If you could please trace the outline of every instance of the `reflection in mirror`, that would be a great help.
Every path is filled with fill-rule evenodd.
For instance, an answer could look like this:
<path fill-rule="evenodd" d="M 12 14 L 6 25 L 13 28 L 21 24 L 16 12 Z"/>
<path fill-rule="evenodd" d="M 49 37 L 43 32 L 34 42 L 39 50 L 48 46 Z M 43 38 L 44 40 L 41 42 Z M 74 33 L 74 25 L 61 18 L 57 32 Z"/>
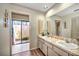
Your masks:
<path fill-rule="evenodd" d="M 64 23 L 64 27 L 66 30 L 66 20 Z"/>
<path fill-rule="evenodd" d="M 47 20 L 47 29 L 50 34 L 51 35 L 60 36 L 61 34 L 61 18 L 58 16 L 54 16 L 56 15 L 52 16 Z"/>
<path fill-rule="evenodd" d="M 50 26 L 51 26 L 49 21 L 47 21 L 47 35 L 50 35 Z M 48 27 L 49 27 L 49 28 L 48 29 Z"/>
<path fill-rule="evenodd" d="M 43 21 L 42 20 L 38 20 L 38 34 L 42 33 L 43 31 Z"/>
<path fill-rule="evenodd" d="M 60 30 L 60 21 L 59 20 L 55 20 L 56 31 L 56 35 L 59 36 Z"/>

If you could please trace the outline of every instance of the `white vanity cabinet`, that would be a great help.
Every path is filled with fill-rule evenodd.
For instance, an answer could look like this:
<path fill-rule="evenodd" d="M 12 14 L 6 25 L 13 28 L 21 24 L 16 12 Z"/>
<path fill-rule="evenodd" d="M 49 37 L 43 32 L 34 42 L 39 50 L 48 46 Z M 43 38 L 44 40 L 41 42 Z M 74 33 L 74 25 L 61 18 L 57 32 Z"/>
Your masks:
<path fill-rule="evenodd" d="M 52 44 L 51 44 L 47 42 L 42 39 L 37 40 L 39 41 L 38 44 L 39 47 L 42 52 L 47 56 L 47 55 L 50 56 L 57 56 L 59 54 L 57 54 L 53 51 Z"/>
<path fill-rule="evenodd" d="M 58 55 L 63 56 L 68 56 L 68 53 L 59 48 L 54 46 L 53 49 Z"/>
<path fill-rule="evenodd" d="M 48 51 L 46 52 L 48 52 L 48 56 L 58 56 L 58 55 L 53 49 L 53 48 L 48 47 Z"/>
<path fill-rule="evenodd" d="M 49 42 L 44 40 L 45 39 L 39 38 L 38 41 L 38 46 L 43 53 L 47 56 L 76 56 L 76 55 L 69 52 L 63 49 L 62 49 L 55 45 Z"/>
<path fill-rule="evenodd" d="M 47 55 L 47 45 L 46 45 L 44 40 L 40 39 L 37 41 L 39 41 L 38 44 L 38 46 L 42 52 L 46 55 Z"/>
<path fill-rule="evenodd" d="M 43 44 L 43 48 L 42 51 L 47 57 L 47 45 Z"/>
<path fill-rule="evenodd" d="M 38 47 L 41 49 L 39 50 L 43 50 L 43 43 L 40 38 L 38 41 Z"/>
<path fill-rule="evenodd" d="M 54 53 L 53 46 L 53 45 L 47 42 L 44 43 L 47 45 L 47 55 L 50 56 L 58 56 L 58 55 L 55 51 Z"/>

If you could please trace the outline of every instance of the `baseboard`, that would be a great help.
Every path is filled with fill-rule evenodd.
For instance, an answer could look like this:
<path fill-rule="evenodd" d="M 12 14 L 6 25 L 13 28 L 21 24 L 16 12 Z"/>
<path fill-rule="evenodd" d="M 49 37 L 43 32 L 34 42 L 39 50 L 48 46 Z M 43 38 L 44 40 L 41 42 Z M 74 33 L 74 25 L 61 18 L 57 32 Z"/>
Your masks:
<path fill-rule="evenodd" d="M 37 49 L 39 48 L 31 48 L 33 49 L 29 49 L 32 50 Z"/>

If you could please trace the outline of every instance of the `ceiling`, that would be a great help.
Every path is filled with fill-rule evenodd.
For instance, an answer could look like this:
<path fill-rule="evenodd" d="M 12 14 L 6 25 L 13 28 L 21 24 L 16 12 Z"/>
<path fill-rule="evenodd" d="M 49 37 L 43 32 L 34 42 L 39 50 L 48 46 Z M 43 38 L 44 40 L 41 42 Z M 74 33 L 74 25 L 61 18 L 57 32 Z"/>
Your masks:
<path fill-rule="evenodd" d="M 15 3 L 18 5 L 31 9 L 37 11 L 46 13 L 44 12 L 46 12 L 51 8 L 53 7 L 55 3 Z M 45 9 L 45 7 L 46 7 L 46 8 Z"/>
<path fill-rule="evenodd" d="M 75 3 L 75 4 L 64 10 L 56 14 L 56 15 L 63 16 L 73 13 L 75 13 L 79 12 L 79 3 Z M 73 10 L 78 10 L 76 11 Z"/>

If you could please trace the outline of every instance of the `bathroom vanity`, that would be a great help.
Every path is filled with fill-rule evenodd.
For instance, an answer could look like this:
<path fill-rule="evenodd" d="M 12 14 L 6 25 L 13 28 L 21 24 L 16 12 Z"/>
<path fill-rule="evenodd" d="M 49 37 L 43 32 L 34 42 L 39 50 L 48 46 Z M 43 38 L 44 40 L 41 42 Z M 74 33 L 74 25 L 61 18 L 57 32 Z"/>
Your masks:
<path fill-rule="evenodd" d="M 71 49 L 70 50 L 70 46 L 69 48 L 64 46 L 63 45 L 65 44 L 62 45 L 57 42 L 59 41 L 60 42 L 64 40 L 48 37 L 46 36 L 41 36 L 40 34 L 38 37 L 38 46 L 43 53 L 47 56 L 78 56 L 79 54 L 79 49 L 77 48 L 75 49 L 76 46 L 72 46 L 75 48 Z M 69 45 L 68 44 L 68 46 L 69 46 Z M 71 48 L 72 48 L 72 47 L 71 46 Z"/>

